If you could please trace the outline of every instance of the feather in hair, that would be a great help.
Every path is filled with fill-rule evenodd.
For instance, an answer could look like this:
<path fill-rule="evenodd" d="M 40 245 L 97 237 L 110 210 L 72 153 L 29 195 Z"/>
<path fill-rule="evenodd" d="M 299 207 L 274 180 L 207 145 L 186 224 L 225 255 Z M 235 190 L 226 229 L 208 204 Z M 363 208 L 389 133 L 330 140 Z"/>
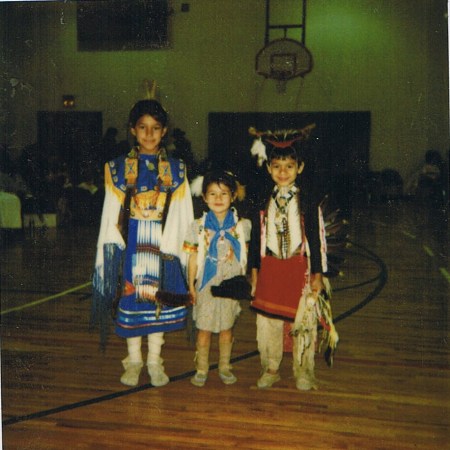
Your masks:
<path fill-rule="evenodd" d="M 266 148 L 263 142 L 262 141 L 261 137 L 259 137 L 255 139 L 251 149 L 251 153 L 253 156 L 257 156 L 257 165 L 261 167 L 263 163 L 267 160 Z"/>
<path fill-rule="evenodd" d="M 191 194 L 196 197 L 198 197 L 202 196 L 202 188 L 204 179 L 204 175 L 199 175 L 201 176 L 197 176 L 191 183 L 190 186 Z"/>
<path fill-rule="evenodd" d="M 238 182 L 236 182 L 237 188 L 236 193 L 236 197 L 238 201 L 242 201 L 245 199 L 246 195 L 246 186 Z"/>

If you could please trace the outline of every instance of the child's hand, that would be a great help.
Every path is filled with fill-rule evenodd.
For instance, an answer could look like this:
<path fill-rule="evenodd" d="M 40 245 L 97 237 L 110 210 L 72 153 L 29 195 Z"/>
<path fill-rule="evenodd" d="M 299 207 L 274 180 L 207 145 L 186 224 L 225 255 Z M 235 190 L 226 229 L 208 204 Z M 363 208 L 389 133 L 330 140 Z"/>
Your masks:
<path fill-rule="evenodd" d="M 196 291 L 195 287 L 190 287 L 189 290 L 189 292 L 191 299 L 192 304 L 195 305 L 196 303 L 197 294 Z"/>
<path fill-rule="evenodd" d="M 312 292 L 315 298 L 317 299 L 318 295 L 323 291 L 325 290 L 325 286 L 323 282 L 323 279 L 322 274 L 318 273 L 317 274 L 313 274 L 311 278 L 311 286 Z"/>
<path fill-rule="evenodd" d="M 251 276 L 251 297 L 254 297 L 256 289 L 258 273 L 257 269 L 252 269 Z"/>
<path fill-rule="evenodd" d="M 196 298 L 197 296 L 195 287 L 195 283 L 197 268 L 197 252 L 194 252 L 189 255 L 188 266 L 188 282 L 189 292 L 191 297 L 191 301 L 193 305 L 196 303 Z"/>

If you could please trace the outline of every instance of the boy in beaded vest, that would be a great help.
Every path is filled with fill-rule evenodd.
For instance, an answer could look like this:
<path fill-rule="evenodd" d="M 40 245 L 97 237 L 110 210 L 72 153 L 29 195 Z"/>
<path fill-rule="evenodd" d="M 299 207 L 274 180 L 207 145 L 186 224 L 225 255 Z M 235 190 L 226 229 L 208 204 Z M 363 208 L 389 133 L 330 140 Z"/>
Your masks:
<path fill-rule="evenodd" d="M 263 373 L 257 381 L 257 387 L 261 389 L 270 387 L 280 379 L 279 369 L 283 355 L 284 330 L 287 323 L 293 337 L 293 368 L 297 389 L 302 390 L 317 388 L 314 372 L 314 358 L 317 333 L 317 318 L 315 304 L 320 293 L 325 289 L 323 275 L 327 270 L 325 233 L 322 215 L 319 205 L 311 201 L 297 183 L 297 179 L 304 169 L 304 159 L 300 151 L 294 147 L 294 143 L 303 139 L 310 129 L 289 130 L 291 140 L 286 140 L 286 132 L 270 132 L 266 135 L 257 134 L 256 151 L 254 146 L 251 152 L 259 156 L 260 161 L 266 159 L 267 169 L 275 185 L 266 205 L 258 214 L 252 228 L 252 236 L 249 254 L 249 263 L 252 270 L 252 285 L 254 296 L 252 307 L 257 311 L 257 339 Z M 261 140 L 262 136 L 270 147 L 267 157 Z"/>

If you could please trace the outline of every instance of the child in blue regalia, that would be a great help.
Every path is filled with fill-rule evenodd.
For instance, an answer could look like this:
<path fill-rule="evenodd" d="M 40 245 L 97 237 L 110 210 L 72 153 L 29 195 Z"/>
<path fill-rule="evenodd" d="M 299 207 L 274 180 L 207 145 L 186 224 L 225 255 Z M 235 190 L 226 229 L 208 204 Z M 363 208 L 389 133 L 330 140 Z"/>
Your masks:
<path fill-rule="evenodd" d="M 167 132 L 167 114 L 157 100 L 143 100 L 136 103 L 130 112 L 129 121 L 131 132 L 138 144 L 129 153 L 105 164 L 105 197 L 97 249 L 94 279 L 93 321 L 105 321 L 105 313 L 113 309 L 116 333 L 127 340 L 128 356 L 122 361 L 125 371 L 120 379 L 122 383 L 129 386 L 136 386 L 144 363 L 141 350 L 142 336 L 148 336 L 148 356 L 146 362 L 152 385 L 162 386 L 168 383 L 169 379 L 165 372 L 160 354 L 165 332 L 179 330 L 185 326 L 187 313 L 186 304 L 180 301 L 167 304 L 161 301 L 162 281 L 163 255 L 168 255 L 168 259 L 178 262 L 180 267 L 178 278 L 173 280 L 180 290 L 186 289 L 183 275 L 188 257 L 181 250 L 187 227 L 193 219 L 192 201 L 184 163 L 180 160 L 169 158 L 160 143 Z M 117 304 L 113 305 L 118 281 L 122 281 Z M 121 276 L 118 267 L 124 268 Z M 121 267 L 119 261 L 124 261 Z"/>

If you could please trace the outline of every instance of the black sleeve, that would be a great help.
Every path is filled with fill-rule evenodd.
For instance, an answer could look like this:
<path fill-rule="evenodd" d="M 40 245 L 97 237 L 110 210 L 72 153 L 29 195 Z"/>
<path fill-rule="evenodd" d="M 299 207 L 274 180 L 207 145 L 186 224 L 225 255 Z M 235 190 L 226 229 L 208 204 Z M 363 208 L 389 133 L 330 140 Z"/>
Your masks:
<path fill-rule="evenodd" d="M 303 206 L 305 229 L 306 238 L 308 242 L 310 250 L 311 273 L 324 273 L 326 269 L 323 265 L 323 258 L 326 258 L 326 253 L 325 255 L 321 240 L 321 228 L 320 221 L 319 202 L 315 201 L 309 197 L 303 199 Z"/>
<path fill-rule="evenodd" d="M 260 221 L 259 212 L 253 215 L 252 220 L 251 239 L 250 239 L 248 255 L 248 265 L 249 269 L 257 268 L 259 271 L 261 259 L 260 254 L 261 239 Z"/>

